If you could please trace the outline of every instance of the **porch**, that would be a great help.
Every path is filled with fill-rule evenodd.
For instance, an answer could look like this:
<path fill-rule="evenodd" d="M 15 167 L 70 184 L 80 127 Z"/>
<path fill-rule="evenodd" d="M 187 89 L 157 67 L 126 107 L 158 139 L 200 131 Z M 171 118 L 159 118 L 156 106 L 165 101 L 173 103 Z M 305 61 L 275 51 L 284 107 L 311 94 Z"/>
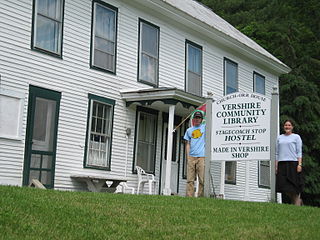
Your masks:
<path fill-rule="evenodd" d="M 125 100 L 127 108 L 136 108 L 136 119 L 135 140 L 133 162 L 134 160 L 134 166 L 138 165 L 148 172 L 155 172 L 155 158 L 160 159 L 160 164 L 158 177 L 159 181 L 158 188 L 158 193 L 166 195 L 178 194 L 179 190 L 179 182 L 186 174 L 182 164 L 184 159 L 184 144 L 182 140 L 185 131 L 188 126 L 188 120 L 184 124 L 178 125 L 187 117 L 199 106 L 203 104 L 206 100 L 205 98 L 192 94 L 176 88 L 151 88 L 153 89 L 124 90 L 120 91 L 123 100 Z M 156 148 L 157 144 L 161 144 L 161 150 L 160 157 L 156 155 Z M 157 128 L 161 128 L 161 137 L 157 139 Z M 160 115 L 162 125 L 160 127 L 157 120 Z"/>

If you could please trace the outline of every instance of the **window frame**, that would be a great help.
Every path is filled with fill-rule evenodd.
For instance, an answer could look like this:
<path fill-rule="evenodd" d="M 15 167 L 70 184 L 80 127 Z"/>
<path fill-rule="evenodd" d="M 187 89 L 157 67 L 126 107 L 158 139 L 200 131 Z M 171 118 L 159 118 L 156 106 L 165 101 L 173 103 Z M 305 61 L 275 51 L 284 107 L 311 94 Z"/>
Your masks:
<path fill-rule="evenodd" d="M 88 96 L 88 103 L 87 124 L 86 135 L 85 144 L 84 157 L 83 166 L 84 168 L 88 168 L 101 170 L 105 170 L 110 171 L 111 169 L 112 143 L 113 135 L 114 109 L 116 101 L 114 100 L 103 97 L 97 96 L 89 93 Z M 92 107 L 94 102 L 102 103 L 102 104 L 111 106 L 111 111 L 112 117 L 111 115 L 110 138 L 109 154 L 106 159 L 107 167 L 97 166 L 91 165 L 87 165 L 88 159 L 88 144 L 90 140 L 91 131 L 92 113 Z"/>
<path fill-rule="evenodd" d="M 203 80 L 203 47 L 191 41 L 186 39 L 185 42 L 185 90 L 186 92 L 200 96 L 202 96 Z M 188 91 L 188 85 L 189 80 L 188 76 L 189 68 L 189 61 L 188 46 L 190 45 L 195 48 L 200 49 L 201 53 L 200 66 L 201 73 L 200 78 L 200 93 L 199 95 Z"/>
<path fill-rule="evenodd" d="M 38 46 L 36 46 L 36 36 L 37 30 L 36 23 L 37 25 L 38 8 L 37 10 L 38 2 L 40 0 L 33 0 L 32 13 L 32 18 L 31 47 L 32 50 L 46 54 L 54 57 L 61 58 L 62 60 L 63 52 L 63 42 L 64 22 L 64 16 L 65 0 L 59 0 L 61 5 L 60 8 L 61 19 L 59 33 L 59 38 L 57 39 L 58 43 L 57 44 L 58 52 L 56 53 L 49 50 L 47 50 Z"/>
<path fill-rule="evenodd" d="M 224 67 L 223 65 L 224 69 L 223 71 L 224 75 L 224 95 L 227 95 L 231 93 L 227 93 L 227 86 L 228 88 L 227 79 L 227 63 L 230 63 L 236 66 L 236 82 L 237 86 L 235 91 L 233 92 L 238 92 L 239 90 L 239 74 L 238 63 L 235 63 L 237 62 L 231 60 L 228 58 L 224 57 Z"/>
<path fill-rule="evenodd" d="M 137 81 L 144 84 L 149 85 L 156 88 L 157 87 L 159 86 L 159 66 L 160 58 L 159 60 L 160 48 L 160 27 L 154 24 L 143 19 L 139 18 L 138 23 L 138 62 L 137 77 Z M 141 52 L 142 46 L 142 40 L 141 36 L 142 32 L 142 24 L 145 24 L 157 29 L 157 55 L 156 74 L 156 82 L 155 84 L 147 81 L 145 80 L 140 79 L 141 65 L 141 58 L 142 50 Z"/>
<path fill-rule="evenodd" d="M 225 161 L 225 184 L 231 184 L 236 185 L 237 175 L 237 163 L 236 161 Z M 228 63 L 232 64 L 232 65 L 236 66 L 236 88 L 234 92 L 238 92 L 239 90 L 239 74 L 238 63 L 229 59 L 229 58 L 224 57 L 223 71 L 224 83 L 224 95 L 227 95 L 232 93 L 227 93 L 228 82 L 227 81 L 227 69 Z M 229 162 L 233 165 L 234 164 L 235 164 L 234 171 L 234 179 L 232 180 L 226 180 L 226 164 Z"/>
<path fill-rule="evenodd" d="M 225 184 L 229 184 L 236 185 L 237 177 L 237 161 L 229 161 L 225 161 Z M 233 164 L 235 165 L 234 170 L 234 178 L 231 180 L 227 180 L 226 177 L 226 164 L 229 162 L 233 165 Z M 232 169 L 232 166 L 231 167 Z"/>
<path fill-rule="evenodd" d="M 270 161 L 258 161 L 258 186 L 259 188 L 263 188 L 270 189 L 271 185 L 271 179 L 270 174 L 271 166 Z M 265 163 L 267 162 L 270 164 L 268 165 L 269 171 L 269 185 L 264 185 L 266 184 L 261 183 L 261 175 L 262 177 L 261 170 L 261 166 L 267 167 Z"/>
<path fill-rule="evenodd" d="M 0 139 L 5 139 L 16 140 L 20 141 L 23 140 L 22 134 L 23 124 L 23 117 L 25 98 L 25 93 L 19 91 L 4 89 L 0 88 L 0 100 L 3 99 L 4 101 L 13 100 L 15 101 L 15 103 L 11 102 L 11 106 L 6 103 L 6 107 L 3 109 L 1 109 L 1 113 L 5 115 L 6 116 L 2 118 L 0 114 L 0 125 L 2 124 L 6 126 L 4 119 L 8 120 L 9 118 L 10 123 L 15 125 L 12 126 L 8 129 L 9 133 L 3 133 L 0 126 L 0 130 Z M 14 120 L 11 121 L 10 118 L 18 119 L 16 121 Z M 0 109 L 1 107 L 1 100 L 0 102 Z M 12 113 L 14 112 L 15 114 Z"/>
<path fill-rule="evenodd" d="M 270 174 L 271 166 L 270 161 L 258 161 L 258 187 L 261 188 L 265 188 L 270 189 L 271 179 Z M 253 73 L 253 92 L 255 92 L 264 95 L 266 94 L 265 76 L 255 71 Z M 269 185 L 267 185 L 263 184 L 261 180 L 262 174 L 261 175 L 262 167 L 267 167 L 269 168 Z M 256 85 L 257 76 L 261 77 L 264 81 L 264 91 L 263 93 L 259 92 L 257 92 Z M 268 166 L 267 166 L 266 162 L 268 162 Z"/>
<path fill-rule="evenodd" d="M 136 113 L 135 132 L 134 145 L 133 156 L 132 173 L 137 173 L 136 169 L 137 155 L 138 141 L 139 125 L 140 121 L 139 120 L 140 115 L 139 113 L 141 112 L 154 115 L 155 119 L 154 140 L 155 144 L 154 148 L 155 148 L 153 159 L 154 166 L 151 172 L 147 169 L 144 169 L 146 173 L 148 173 L 155 174 L 157 150 L 157 144 L 158 124 L 158 118 L 159 112 L 156 110 L 139 106 L 137 106 Z"/>
<path fill-rule="evenodd" d="M 118 29 L 118 8 L 99 0 L 93 0 L 92 2 L 92 6 L 91 27 L 91 34 L 90 55 L 90 68 L 112 74 L 116 75 L 117 65 L 117 49 Z M 99 66 L 94 65 L 94 59 L 95 35 L 94 37 L 95 33 L 96 20 L 95 22 L 96 13 L 95 8 L 96 10 L 96 5 L 99 5 L 110 10 L 115 12 L 115 31 L 114 36 L 115 34 L 114 51 L 114 71 L 109 70 Z"/>
<path fill-rule="evenodd" d="M 253 74 L 253 92 L 259 93 L 263 95 L 267 94 L 266 93 L 265 77 L 266 76 L 262 76 L 264 75 L 257 73 L 259 72 L 254 71 Z M 256 85 L 257 87 L 256 81 L 257 83 L 257 79 L 256 77 L 258 76 L 264 79 L 264 91 L 263 93 L 257 92 Z"/>

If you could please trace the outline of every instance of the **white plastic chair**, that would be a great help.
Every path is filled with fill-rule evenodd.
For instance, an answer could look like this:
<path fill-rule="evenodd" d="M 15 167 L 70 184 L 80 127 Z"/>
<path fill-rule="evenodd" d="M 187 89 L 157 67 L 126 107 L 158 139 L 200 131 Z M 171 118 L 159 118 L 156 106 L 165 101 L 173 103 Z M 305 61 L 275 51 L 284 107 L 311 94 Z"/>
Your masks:
<path fill-rule="evenodd" d="M 155 194 L 156 186 L 156 182 L 155 177 L 153 174 L 149 174 L 144 171 L 141 167 L 137 166 L 136 166 L 138 177 L 138 183 L 137 194 L 140 194 L 141 190 L 143 193 L 144 186 L 146 182 L 149 186 L 149 193 L 150 195 Z"/>
<path fill-rule="evenodd" d="M 119 185 L 120 189 L 121 187 L 121 192 L 123 193 L 127 193 L 127 192 L 126 190 L 127 190 L 131 191 L 129 192 L 128 193 L 133 194 L 135 193 L 135 188 L 131 187 L 128 186 L 125 182 L 121 182 Z"/>

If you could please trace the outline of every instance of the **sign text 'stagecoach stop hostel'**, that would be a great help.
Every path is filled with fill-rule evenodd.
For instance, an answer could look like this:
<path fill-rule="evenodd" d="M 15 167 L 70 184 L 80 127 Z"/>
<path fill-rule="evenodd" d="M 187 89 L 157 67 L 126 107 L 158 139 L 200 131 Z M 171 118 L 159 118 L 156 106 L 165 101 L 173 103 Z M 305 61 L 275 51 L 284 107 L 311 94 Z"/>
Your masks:
<path fill-rule="evenodd" d="M 270 160 L 270 114 L 271 100 L 263 95 L 255 93 L 241 93 L 237 92 L 223 97 L 213 103 L 212 128 L 212 152 L 213 160 L 230 160 L 234 161 L 241 160 Z"/>

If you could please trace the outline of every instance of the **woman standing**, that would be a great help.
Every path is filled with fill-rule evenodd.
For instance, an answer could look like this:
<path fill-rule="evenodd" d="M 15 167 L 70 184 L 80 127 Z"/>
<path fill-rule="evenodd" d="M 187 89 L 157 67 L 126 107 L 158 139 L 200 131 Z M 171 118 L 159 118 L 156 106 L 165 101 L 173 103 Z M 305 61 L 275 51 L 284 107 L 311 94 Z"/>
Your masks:
<path fill-rule="evenodd" d="M 293 133 L 294 123 L 290 120 L 286 120 L 284 123 L 284 129 L 285 133 L 281 135 L 277 138 L 276 151 L 276 190 L 290 197 L 291 203 L 300 206 L 301 202 L 300 195 L 303 189 L 302 164 L 302 141 L 299 135 Z"/>

